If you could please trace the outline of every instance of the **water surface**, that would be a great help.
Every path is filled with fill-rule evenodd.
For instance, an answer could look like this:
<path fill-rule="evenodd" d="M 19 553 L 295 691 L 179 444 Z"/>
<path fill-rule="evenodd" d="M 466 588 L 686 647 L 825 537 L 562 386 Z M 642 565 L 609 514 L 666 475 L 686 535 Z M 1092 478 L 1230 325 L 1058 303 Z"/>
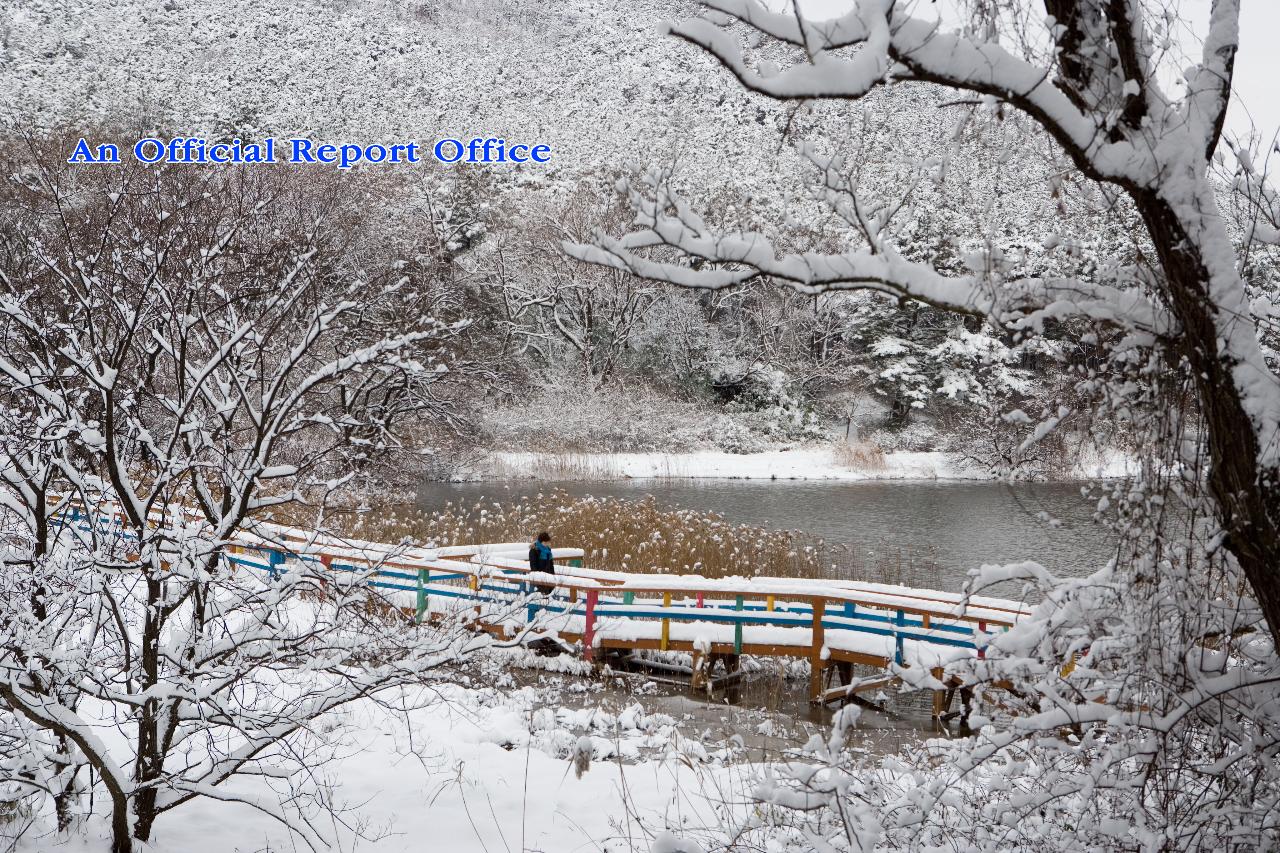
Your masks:
<path fill-rule="evenodd" d="M 651 495 L 662 505 L 714 511 L 732 522 L 795 530 L 862 550 L 925 556 L 937 564 L 939 579 L 949 587 L 962 583 L 969 569 L 985 564 L 1035 560 L 1059 575 L 1081 575 L 1100 567 L 1112 553 L 1112 536 L 1091 518 L 1097 501 L 1082 497 L 1080 483 L 1008 483 L 964 481 L 790 481 L 690 479 L 686 480 L 634 480 L 599 482 L 540 482 L 426 483 L 419 490 L 420 507 L 434 510 L 448 501 L 512 500 L 560 489 L 575 497 L 588 495 L 636 499 Z"/>

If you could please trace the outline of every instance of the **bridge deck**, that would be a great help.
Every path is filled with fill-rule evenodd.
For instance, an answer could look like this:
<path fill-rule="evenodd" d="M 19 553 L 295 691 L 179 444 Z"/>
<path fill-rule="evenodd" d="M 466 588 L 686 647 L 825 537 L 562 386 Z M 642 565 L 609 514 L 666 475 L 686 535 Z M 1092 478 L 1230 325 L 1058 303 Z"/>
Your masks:
<path fill-rule="evenodd" d="M 851 686 L 824 691 L 824 675 L 829 664 L 860 664 L 893 671 L 903 667 L 922 667 L 939 678 L 945 664 L 968 657 L 981 657 L 990 634 L 1007 629 L 1029 613 L 1022 604 L 1003 599 L 874 583 L 761 577 L 706 578 L 701 576 L 610 572 L 584 567 L 581 549 L 555 549 L 557 574 L 530 573 L 525 542 L 421 549 L 347 539 L 278 525 L 259 524 L 225 548 L 228 561 L 275 575 L 302 561 L 321 564 L 333 572 L 357 572 L 395 604 L 422 620 L 461 614 L 476 627 L 507 637 L 554 635 L 569 643 L 580 643 L 584 656 L 592 660 L 600 649 L 683 651 L 693 655 L 695 676 L 712 656 L 770 656 L 808 659 L 811 667 L 810 698 L 815 701 L 848 696 Z M 71 519 L 83 528 L 103 529 L 117 520 L 98 514 L 95 524 L 74 508 Z"/>
<path fill-rule="evenodd" d="M 823 690 L 824 675 L 830 663 L 854 663 L 884 669 L 919 666 L 938 676 L 946 664 L 967 657 L 981 657 L 989 635 L 1012 626 L 1029 612 L 1021 603 L 1003 599 L 891 585 L 844 581 L 757 577 L 706 578 L 701 576 L 610 572 L 584 567 L 581 549 L 555 549 L 557 572 L 554 576 L 529 572 L 526 543 L 506 543 L 416 550 L 390 557 L 390 545 L 321 539 L 307 532 L 279 529 L 275 546 L 265 541 L 231 558 L 268 568 L 250 555 L 287 544 L 286 559 L 320 559 L 333 570 L 372 571 L 367 580 L 420 618 L 468 611 L 477 625 L 509 637 L 530 630 L 580 645 L 589 660 L 601 649 L 681 651 L 694 655 L 694 671 L 712 655 L 752 655 L 808 659 L 811 665 L 810 698 L 845 697 L 849 689 Z"/>

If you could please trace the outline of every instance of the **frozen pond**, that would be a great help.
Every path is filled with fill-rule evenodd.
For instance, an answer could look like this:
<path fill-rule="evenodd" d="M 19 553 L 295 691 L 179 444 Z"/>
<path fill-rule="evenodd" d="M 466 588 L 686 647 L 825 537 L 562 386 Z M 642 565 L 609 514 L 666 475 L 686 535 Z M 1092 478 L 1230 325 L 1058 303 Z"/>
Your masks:
<path fill-rule="evenodd" d="M 651 494 L 663 505 L 715 511 L 730 521 L 803 531 L 813 536 L 865 550 L 887 549 L 925 555 L 937 563 L 946 585 L 961 583 L 968 569 L 987 563 L 1034 559 L 1058 574 L 1083 574 L 1101 565 L 1111 553 L 1110 533 L 1091 520 L 1096 501 L 1081 497 L 1082 483 L 1008 483 L 961 481 L 873 481 L 857 482 L 734 480 L 628 480 L 605 482 L 547 482 L 515 481 L 453 484 L 428 482 L 419 489 L 420 507 L 432 510 L 447 501 L 512 500 L 560 489 L 574 496 L 589 495 L 639 499 Z M 1060 522 L 1054 526 L 1039 519 L 1043 512 Z"/>

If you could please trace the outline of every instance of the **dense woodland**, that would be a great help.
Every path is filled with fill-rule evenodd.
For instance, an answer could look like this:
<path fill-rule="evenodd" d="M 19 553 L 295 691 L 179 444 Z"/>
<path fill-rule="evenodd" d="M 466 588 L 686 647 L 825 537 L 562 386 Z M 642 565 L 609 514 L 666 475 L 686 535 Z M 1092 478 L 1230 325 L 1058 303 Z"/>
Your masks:
<path fill-rule="evenodd" d="M 869 293 L 801 293 L 777 287 L 765 273 L 725 292 L 694 292 L 620 272 L 565 263 L 560 244 L 624 226 L 630 214 L 616 180 L 660 167 L 721 227 L 764 229 L 782 245 L 839 248 L 850 239 L 850 225 L 825 202 L 832 190 L 802 152 L 812 141 L 825 156 L 840 156 L 849 185 L 884 198 L 902 256 L 957 273 L 991 263 L 1017 265 L 1021 274 L 1074 276 L 1118 286 L 1141 276 L 1153 258 L 1130 202 L 1060 169 L 1062 153 L 1008 106 L 966 101 L 943 87 L 915 84 L 882 91 L 848 108 L 817 101 L 783 105 L 746 91 L 670 41 L 652 39 L 638 22 L 662 18 L 667 6 L 622 9 L 587 4 L 544 15 L 519 5 L 464 2 L 414 5 L 336 4 L 332 12 L 361 37 L 340 46 L 342 64 L 313 68 L 294 50 L 317 24 L 304 15 L 229 4 L 216 19 L 197 4 L 139 4 L 136 18 L 95 8 L 73 18 L 58 4 L 35 4 L 11 15 L 5 34 L 10 58 L 0 69 L 9 81 L 45 80 L 23 104 L 9 144 L 50 162 L 78 136 L 126 141 L 144 133 L 251 139 L 277 134 L 394 139 L 478 132 L 550 141 L 556 156 L 550 167 L 363 168 L 345 176 L 314 168 L 281 168 L 271 179 L 311 202 L 291 224 L 302 229 L 312 217 L 344 245 L 342 263 L 373 279 L 395 263 L 408 264 L 425 311 L 471 325 L 460 338 L 458 357 L 473 366 L 450 408 L 469 428 L 444 435 L 425 423 L 415 443 L 445 449 L 429 467 L 445 476 L 481 448 L 552 450 L 756 450 L 814 440 L 847 439 L 893 449 L 957 451 L 1002 470 L 1050 474 L 1082 441 L 1127 448 L 1123 427 L 1101 431 L 1075 417 L 1033 452 L 1019 451 L 1016 437 L 989 428 L 994 414 L 1071 406 L 1079 372 L 1097 366 L 1099 329 L 1068 320 L 1029 340 L 916 299 Z M 180 58 L 138 50 L 94 80 L 83 76 L 111 43 L 181 32 L 189 26 L 204 34 Z M 1259 304 L 1269 304 L 1276 280 L 1275 250 L 1252 248 L 1247 261 Z M 440 59 L 480 33 L 510 48 L 462 69 Z M 1218 175 L 1221 204 L 1238 235 L 1252 228 L 1248 204 L 1233 202 L 1231 173 Z M 695 126 L 672 105 L 696 79 L 696 105 L 715 119 Z M 277 50 L 268 86 L 246 57 L 257 51 Z M 147 80 L 171 78 L 181 65 L 183 82 L 152 98 Z M 199 97 L 223 76 L 236 97 Z M 620 415 L 603 424 L 591 415 L 603 404 Z"/>

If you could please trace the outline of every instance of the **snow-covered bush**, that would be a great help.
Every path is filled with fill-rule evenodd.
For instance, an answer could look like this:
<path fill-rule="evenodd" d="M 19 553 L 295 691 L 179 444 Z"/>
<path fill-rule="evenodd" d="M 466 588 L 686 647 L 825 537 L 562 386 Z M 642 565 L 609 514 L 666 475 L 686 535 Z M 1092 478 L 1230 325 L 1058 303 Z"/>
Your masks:
<path fill-rule="evenodd" d="M 817 437 L 821 434 L 818 419 L 812 407 L 798 390 L 794 379 L 777 367 L 746 367 L 740 364 L 715 364 L 708 369 L 707 381 L 718 395 L 727 400 L 727 411 L 750 413 L 752 423 L 760 433 L 769 438 L 782 441 Z"/>

